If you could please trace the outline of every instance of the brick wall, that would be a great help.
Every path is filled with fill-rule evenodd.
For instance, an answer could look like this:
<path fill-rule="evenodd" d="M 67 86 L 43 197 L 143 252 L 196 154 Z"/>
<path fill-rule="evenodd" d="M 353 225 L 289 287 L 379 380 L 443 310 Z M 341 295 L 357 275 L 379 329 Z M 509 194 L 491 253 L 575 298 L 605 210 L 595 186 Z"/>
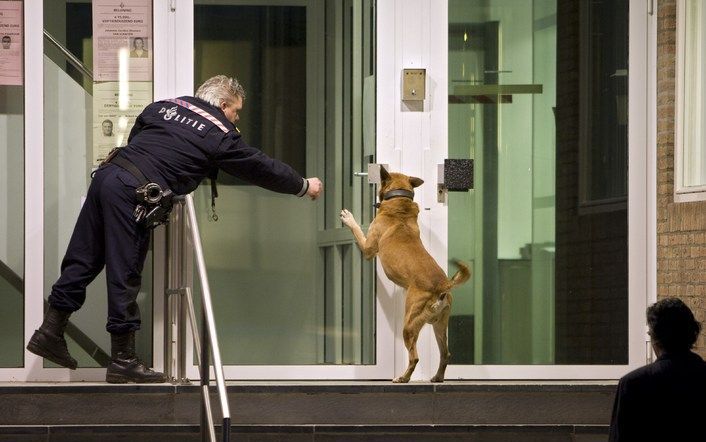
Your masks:
<path fill-rule="evenodd" d="M 657 254 L 657 293 L 658 299 L 668 296 L 676 296 L 682 299 L 692 310 L 699 321 L 706 324 L 706 202 L 682 203 L 674 203 L 674 166 L 676 35 L 676 0 L 659 0 L 658 7 L 657 52 L 657 235 L 658 239 Z M 706 357 L 706 331 L 700 335 L 695 351 Z"/>

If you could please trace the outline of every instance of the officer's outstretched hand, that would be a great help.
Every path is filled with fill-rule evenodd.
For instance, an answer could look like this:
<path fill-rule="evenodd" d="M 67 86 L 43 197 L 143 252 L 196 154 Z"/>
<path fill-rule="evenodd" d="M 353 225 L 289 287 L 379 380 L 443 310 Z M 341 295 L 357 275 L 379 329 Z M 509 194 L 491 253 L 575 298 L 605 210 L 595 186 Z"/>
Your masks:
<path fill-rule="evenodd" d="M 307 192 L 307 194 L 312 200 L 316 200 L 323 190 L 323 185 L 319 178 L 313 177 L 311 178 L 307 178 L 309 185 Z"/>

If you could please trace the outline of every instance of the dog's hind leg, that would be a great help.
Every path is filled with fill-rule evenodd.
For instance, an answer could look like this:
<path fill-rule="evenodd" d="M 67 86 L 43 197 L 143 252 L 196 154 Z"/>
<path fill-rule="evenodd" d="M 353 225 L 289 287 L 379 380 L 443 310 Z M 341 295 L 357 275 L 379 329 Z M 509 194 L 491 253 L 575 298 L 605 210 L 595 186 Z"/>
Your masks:
<path fill-rule="evenodd" d="M 392 380 L 395 383 L 407 383 L 410 379 L 413 372 L 419 360 L 416 345 L 421 326 L 415 327 L 409 327 L 405 326 L 403 333 L 405 344 L 409 357 L 408 366 L 404 374 Z"/>
<path fill-rule="evenodd" d="M 421 329 L 425 323 L 423 316 L 425 306 L 425 302 L 421 301 L 414 303 L 408 301 L 406 305 L 405 324 L 403 331 L 403 336 L 409 359 L 407 368 L 404 374 L 394 379 L 393 382 L 398 383 L 407 383 L 410 379 L 419 359 L 416 346 L 417 340 Z M 409 300 L 411 293 L 407 294 Z"/>
<path fill-rule="evenodd" d="M 437 322 L 433 323 L 433 328 L 439 350 L 439 354 L 440 358 L 439 365 L 437 372 L 431 379 L 431 382 L 444 382 L 445 371 L 450 359 L 451 354 L 450 354 L 448 346 L 448 338 L 447 338 L 450 309 L 446 309 L 442 314 L 442 315 Z"/>

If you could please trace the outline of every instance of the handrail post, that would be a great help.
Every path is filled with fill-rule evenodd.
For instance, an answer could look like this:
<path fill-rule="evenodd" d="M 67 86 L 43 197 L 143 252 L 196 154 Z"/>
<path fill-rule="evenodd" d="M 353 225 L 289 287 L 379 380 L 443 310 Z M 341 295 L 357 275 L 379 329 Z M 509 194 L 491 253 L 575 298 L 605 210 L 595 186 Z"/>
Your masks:
<path fill-rule="evenodd" d="M 175 383 L 188 384 L 188 378 L 186 374 L 186 317 L 187 301 L 185 297 L 186 278 L 187 272 L 186 222 L 184 201 L 176 199 L 169 223 L 166 227 L 167 231 L 167 250 L 166 293 L 165 299 L 166 304 L 165 337 L 165 375 Z"/>
<path fill-rule="evenodd" d="M 189 260 L 188 257 L 190 250 L 188 246 L 186 219 L 184 212 L 185 205 L 182 201 L 180 204 L 180 211 L 181 221 L 178 226 L 178 240 L 180 244 L 180 272 L 177 276 L 179 283 L 178 304 L 177 315 L 178 313 L 177 328 L 177 352 L 178 356 L 177 373 L 179 382 L 183 384 L 189 384 L 186 368 L 187 364 L 187 309 L 186 288 L 190 285 L 187 280 Z"/>
<path fill-rule="evenodd" d="M 179 265 L 180 261 L 179 258 L 180 254 L 177 230 L 181 220 L 183 219 L 183 204 L 177 202 L 173 208 L 170 218 L 170 222 L 165 226 L 166 232 L 166 256 L 165 289 L 165 317 L 164 326 L 165 346 L 164 359 L 165 375 L 173 382 L 177 379 L 176 369 L 176 355 L 174 330 L 175 314 L 175 295 L 179 282 L 176 276 L 180 273 Z"/>
<path fill-rule="evenodd" d="M 200 369 L 200 383 L 202 390 L 208 391 L 210 380 L 210 370 L 209 366 L 210 356 L 210 343 L 207 317 L 205 309 L 202 309 L 201 335 L 202 337 L 201 346 Z M 209 431 L 209 427 L 213 423 L 209 422 L 210 408 L 209 404 L 204 400 L 201 405 L 201 432 L 202 442 L 208 441 Z"/>

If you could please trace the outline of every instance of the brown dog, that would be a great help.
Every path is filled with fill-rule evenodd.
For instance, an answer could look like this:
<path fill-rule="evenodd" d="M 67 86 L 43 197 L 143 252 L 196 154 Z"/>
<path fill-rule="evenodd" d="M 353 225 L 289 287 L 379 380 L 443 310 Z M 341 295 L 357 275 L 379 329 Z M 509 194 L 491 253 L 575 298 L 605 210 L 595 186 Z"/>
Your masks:
<path fill-rule="evenodd" d="M 444 272 L 423 246 L 417 221 L 419 207 L 413 200 L 413 188 L 423 185 L 423 180 L 398 173 L 389 173 L 381 167 L 380 205 L 376 216 L 371 224 L 366 237 L 350 212 L 344 208 L 340 215 L 342 222 L 351 229 L 358 245 L 367 260 L 377 255 L 388 278 L 406 290 L 405 315 L 403 334 L 405 345 L 409 354 L 409 364 L 404 374 L 394 379 L 393 382 L 407 383 L 418 362 L 416 344 L 420 330 L 427 323 L 432 324 L 440 353 L 440 364 L 432 382 L 443 382 L 445 370 L 450 358 L 447 337 L 447 330 L 452 300 L 450 289 L 469 280 L 470 272 L 466 265 L 457 261 L 459 271 L 449 280 Z"/>

